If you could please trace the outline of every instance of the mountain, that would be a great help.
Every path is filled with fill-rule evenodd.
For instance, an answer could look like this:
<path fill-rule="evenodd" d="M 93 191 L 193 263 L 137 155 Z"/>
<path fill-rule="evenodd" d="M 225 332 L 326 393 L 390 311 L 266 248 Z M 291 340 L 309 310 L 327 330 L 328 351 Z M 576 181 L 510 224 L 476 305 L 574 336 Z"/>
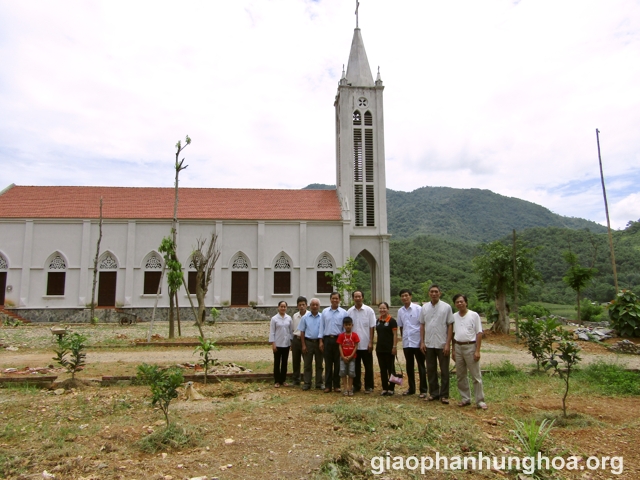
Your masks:
<path fill-rule="evenodd" d="M 498 239 L 512 233 L 513 228 L 517 231 L 537 227 L 557 227 L 579 230 L 586 229 L 594 233 L 605 233 L 607 228 L 592 221 L 579 218 L 561 216 L 537 204 L 520 199 L 497 194 L 488 190 L 476 189 L 459 189 L 447 187 L 430 187 L 426 186 L 410 192 L 387 190 L 388 229 L 395 239 L 411 238 L 418 235 L 425 235 L 469 243 L 483 243 Z M 335 185 L 311 184 L 304 189 L 334 189 Z"/>

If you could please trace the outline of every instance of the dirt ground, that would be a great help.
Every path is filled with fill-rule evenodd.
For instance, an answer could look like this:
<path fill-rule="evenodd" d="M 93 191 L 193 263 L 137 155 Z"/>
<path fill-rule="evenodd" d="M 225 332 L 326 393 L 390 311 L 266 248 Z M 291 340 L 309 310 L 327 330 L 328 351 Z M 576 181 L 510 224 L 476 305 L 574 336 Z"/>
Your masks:
<path fill-rule="evenodd" d="M 149 387 L 124 384 L 102 388 L 93 384 L 59 394 L 46 390 L 0 388 L 0 478 L 48 478 L 44 472 L 58 479 L 155 479 L 170 480 L 200 478 L 240 479 L 251 478 L 371 478 L 371 455 L 435 456 L 436 452 L 448 455 L 464 455 L 479 451 L 500 456 L 518 454 L 512 434 L 513 417 L 539 419 L 560 414 L 561 390 L 559 379 L 534 378 L 522 389 L 487 375 L 484 389 L 490 409 L 486 411 L 422 401 L 415 396 L 380 397 L 380 380 L 377 375 L 374 395 L 357 394 L 353 397 L 289 388 L 276 389 L 268 383 L 241 383 L 231 382 L 197 387 L 206 398 L 195 402 L 176 399 L 170 409 L 173 420 L 194 439 L 189 446 L 176 447 L 166 446 L 153 453 L 144 452 L 140 443 L 162 429 L 165 420 L 160 410 L 151 408 Z M 583 469 L 577 472 L 557 471 L 546 478 L 602 479 L 607 478 L 640 479 L 640 460 L 636 450 L 640 440 L 637 397 L 611 397 L 575 390 L 567 400 L 572 417 L 566 426 L 554 428 L 547 446 L 548 456 L 581 456 Z M 166 365 L 198 361 L 192 347 L 115 347 L 89 349 L 87 356 L 87 369 L 79 374 L 80 378 L 95 378 L 101 375 L 135 374 L 135 367 L 142 362 Z M 35 331 L 27 332 L 35 338 L 13 342 L 18 333 L 0 329 L 1 342 L 19 350 L 0 350 L 0 373 L 7 368 L 42 367 L 52 364 L 52 350 L 41 348 Z M 530 366 L 533 362 L 523 346 L 515 343 L 513 336 L 488 335 L 483 342 L 483 369 L 507 360 L 518 366 Z M 225 347 L 214 355 L 222 362 L 257 365 L 260 371 L 269 371 L 273 356 L 267 346 Z M 386 472 L 376 478 L 519 478 L 516 472 L 497 469 L 486 471 L 426 471 L 424 475 L 407 470 Z M 614 355 L 601 345 L 581 343 L 585 363 L 605 359 L 640 369 L 640 357 Z M 266 338 L 266 325 L 224 325 L 217 338 Z M 589 456 L 623 456 L 624 472 L 618 476 L 609 469 L 587 470 L 584 463 Z M 130 340 L 142 335 L 130 328 L 125 332 Z M 122 334 L 115 326 L 105 337 Z M 458 396 L 452 380 L 453 397 Z M 30 348 L 30 340 L 39 347 Z"/>

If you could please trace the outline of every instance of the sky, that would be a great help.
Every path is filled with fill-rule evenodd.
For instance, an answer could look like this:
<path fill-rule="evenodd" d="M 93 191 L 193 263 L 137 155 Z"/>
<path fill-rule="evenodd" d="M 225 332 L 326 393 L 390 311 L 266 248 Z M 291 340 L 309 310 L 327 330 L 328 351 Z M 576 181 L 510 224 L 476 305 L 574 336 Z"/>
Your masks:
<path fill-rule="evenodd" d="M 335 124 L 333 103 L 343 66 L 347 63 L 355 22 L 355 0 L 66 1 L 62 2 L 0 0 L 0 189 L 10 185 L 173 186 L 176 142 L 189 135 L 193 141 L 182 153 L 188 168 L 180 174 L 180 187 L 301 188 L 311 183 L 335 184 Z M 561 215 L 586 218 L 606 225 L 596 139 L 598 127 L 612 228 L 624 228 L 628 221 L 640 219 L 640 1 L 540 0 L 505 1 L 360 0 L 359 24 L 374 78 L 379 65 L 384 86 L 386 187 L 407 192 L 427 185 L 485 189 L 538 203 Z"/>

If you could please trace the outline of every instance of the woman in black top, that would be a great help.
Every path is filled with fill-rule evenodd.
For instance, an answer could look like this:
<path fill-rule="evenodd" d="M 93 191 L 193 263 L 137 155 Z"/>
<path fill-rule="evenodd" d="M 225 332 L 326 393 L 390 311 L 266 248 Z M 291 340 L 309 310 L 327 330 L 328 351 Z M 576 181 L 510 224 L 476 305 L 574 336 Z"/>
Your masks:
<path fill-rule="evenodd" d="M 376 353 L 380 369 L 381 381 L 383 390 L 381 395 L 384 396 L 394 395 L 395 384 L 389 381 L 389 376 L 395 373 L 395 362 L 397 339 L 397 321 L 389 315 L 389 305 L 385 302 L 379 303 L 379 318 L 376 327 L 377 336 Z"/>

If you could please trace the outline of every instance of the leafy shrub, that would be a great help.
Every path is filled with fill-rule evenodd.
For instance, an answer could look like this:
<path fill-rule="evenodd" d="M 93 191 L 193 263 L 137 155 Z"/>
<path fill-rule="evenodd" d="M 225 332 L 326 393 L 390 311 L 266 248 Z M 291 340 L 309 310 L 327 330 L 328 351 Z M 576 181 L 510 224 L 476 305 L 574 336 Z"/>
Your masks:
<path fill-rule="evenodd" d="M 170 403 L 173 399 L 178 397 L 177 389 L 184 381 L 183 373 L 179 368 L 174 367 L 164 370 L 155 365 L 142 364 L 138 366 L 137 376 L 140 383 L 146 384 L 150 385 L 152 394 L 152 405 L 159 405 L 165 417 L 167 429 L 169 428 L 170 424 L 168 413 Z"/>
<path fill-rule="evenodd" d="M 86 347 L 85 343 L 87 339 L 85 336 L 78 333 L 74 333 L 66 336 L 59 336 L 57 343 L 57 349 L 53 351 L 57 354 L 53 359 L 57 361 L 62 367 L 67 369 L 68 372 L 72 374 L 72 379 L 75 379 L 75 373 L 83 368 L 85 364 L 86 353 L 83 352 Z"/>
<path fill-rule="evenodd" d="M 519 308 L 519 314 L 521 318 L 533 319 L 538 318 L 547 317 L 552 313 L 548 309 L 540 305 L 528 304 L 530 305 L 525 305 Z"/>
<path fill-rule="evenodd" d="M 139 440 L 137 445 L 143 452 L 150 453 L 156 453 L 160 451 L 164 451 L 170 449 L 180 449 L 188 447 L 193 447 L 197 445 L 197 436 L 186 427 L 179 427 L 173 423 L 165 428 L 155 431 Z"/>
<path fill-rule="evenodd" d="M 609 303 L 608 309 L 612 327 L 622 336 L 631 337 L 640 337 L 640 301 L 632 291 L 628 290 L 622 290 L 617 295 L 615 299 Z"/>
<path fill-rule="evenodd" d="M 587 299 L 582 299 L 580 307 L 581 321 L 597 322 L 601 320 L 601 315 L 604 308 L 596 302 L 591 302 Z M 577 305 L 575 308 L 577 311 Z"/>
<path fill-rule="evenodd" d="M 560 324 L 553 318 L 549 318 L 545 320 L 535 319 L 529 319 L 519 322 L 519 327 L 518 338 L 523 340 L 529 352 L 536 361 L 538 372 L 540 369 L 541 363 L 553 353 L 553 343 L 556 337 L 561 335 Z"/>
<path fill-rule="evenodd" d="M 619 364 L 607 363 L 603 361 L 599 361 L 591 364 L 580 370 L 577 375 L 588 383 L 592 385 L 604 395 L 640 395 L 640 376 L 637 372 L 629 371 Z"/>
<path fill-rule="evenodd" d="M 212 352 L 219 349 L 215 345 L 215 340 L 206 339 L 203 337 L 198 337 L 200 343 L 195 349 L 194 353 L 198 352 L 202 358 L 201 362 L 203 366 L 204 374 L 204 383 L 207 384 L 208 375 L 208 371 L 209 365 L 215 365 L 216 359 L 211 358 L 210 356 Z"/>

